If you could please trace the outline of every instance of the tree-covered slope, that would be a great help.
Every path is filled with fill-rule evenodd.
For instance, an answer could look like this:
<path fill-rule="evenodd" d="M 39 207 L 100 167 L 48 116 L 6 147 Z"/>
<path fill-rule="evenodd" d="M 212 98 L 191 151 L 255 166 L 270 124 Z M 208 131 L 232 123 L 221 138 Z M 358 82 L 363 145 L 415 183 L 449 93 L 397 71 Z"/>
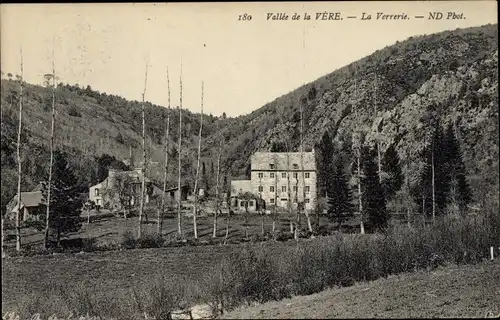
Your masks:
<path fill-rule="evenodd" d="M 222 138 L 222 153 L 223 171 L 234 178 L 245 175 L 252 152 L 270 150 L 273 142 L 288 144 L 292 151 L 297 151 L 299 144 L 299 106 L 304 106 L 304 141 L 307 149 L 313 148 L 326 130 L 341 145 L 349 145 L 355 130 L 366 133 L 368 145 L 379 139 L 383 153 L 393 142 L 402 160 L 412 160 L 408 170 L 413 180 L 417 177 L 422 163 L 414 153 L 429 143 L 428 134 L 433 129 L 428 116 L 432 111 L 443 125 L 452 123 L 459 141 L 470 181 L 476 195 L 484 190 L 498 194 L 498 34 L 496 24 L 479 27 L 450 31 L 412 38 L 385 48 L 284 95 L 247 115 L 225 119 L 209 116 L 204 119 L 202 159 L 210 169 L 210 162 L 215 162 L 217 147 Z M 56 121 L 56 145 L 71 153 L 71 161 L 77 168 L 81 182 L 95 182 L 96 156 L 109 154 L 121 160 L 128 159 L 131 146 L 136 161 L 142 161 L 141 144 L 142 119 L 140 103 L 86 89 L 61 84 L 56 91 L 57 110 Z M 46 176 L 50 122 L 51 90 L 40 86 L 25 85 L 23 122 L 24 128 L 23 162 L 26 173 L 23 189 L 28 189 Z M 2 201 L 14 194 L 15 185 L 15 149 L 19 82 L 12 80 L 2 80 Z M 164 157 L 162 143 L 166 121 L 166 108 L 146 103 L 146 115 L 148 156 L 152 175 L 159 175 Z M 194 179 L 199 114 L 183 111 L 183 173 L 188 183 Z M 173 108 L 171 113 L 170 178 L 176 180 L 178 122 L 179 112 Z"/>

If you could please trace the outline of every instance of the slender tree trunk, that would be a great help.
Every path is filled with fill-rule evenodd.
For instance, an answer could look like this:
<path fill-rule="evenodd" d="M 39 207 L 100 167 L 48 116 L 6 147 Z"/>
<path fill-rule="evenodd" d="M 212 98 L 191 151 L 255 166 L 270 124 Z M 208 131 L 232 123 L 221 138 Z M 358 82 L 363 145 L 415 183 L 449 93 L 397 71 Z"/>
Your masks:
<path fill-rule="evenodd" d="M 434 154 L 434 144 L 432 148 L 431 158 L 432 176 L 432 219 L 434 222 L 435 218 L 436 207 L 435 192 L 435 173 Z"/>
<path fill-rule="evenodd" d="M 216 208 L 214 216 L 213 235 L 214 238 L 217 237 L 217 220 L 218 212 L 220 207 L 219 202 L 219 185 L 220 167 L 220 163 L 222 142 L 222 138 L 220 136 L 219 140 L 219 144 L 217 162 L 216 183 Z M 220 128 L 219 130 L 219 136 L 220 134 Z"/>
<path fill-rule="evenodd" d="M 145 186 L 146 164 L 146 157 L 145 134 L 145 96 L 147 84 L 148 64 L 146 64 L 145 80 L 144 89 L 142 96 L 142 141 L 143 161 L 142 165 L 141 190 L 140 204 L 139 213 L 139 218 L 138 233 L 137 238 L 140 239 L 142 230 L 142 219 L 144 210 Z"/>
<path fill-rule="evenodd" d="M 410 222 L 411 216 L 410 199 L 410 195 L 409 176 L 409 164 L 408 166 L 409 158 L 406 163 L 406 168 L 405 183 L 407 192 L 407 223 L 409 228 L 411 225 L 411 220 Z"/>
<path fill-rule="evenodd" d="M 245 238 L 248 238 L 248 212 L 247 203 L 245 206 Z M 247 199 L 246 201 L 248 201 Z"/>
<path fill-rule="evenodd" d="M 22 208 L 21 201 L 22 201 L 21 196 L 22 167 L 21 154 L 21 141 L 22 123 L 23 101 L 23 56 L 22 49 L 20 53 L 21 61 L 20 65 L 21 67 L 20 90 L 19 109 L 19 122 L 18 126 L 17 147 L 18 176 L 17 193 L 17 202 L 18 206 L 16 216 L 16 251 L 21 251 L 21 243 L 20 222 L 21 206 Z"/>
<path fill-rule="evenodd" d="M 5 233 L 4 222 L 5 218 L 2 214 L 1 223 L 1 250 L 2 258 L 6 257 L 5 256 L 4 251 L 4 237 Z"/>
<path fill-rule="evenodd" d="M 179 118 L 179 126 L 178 149 L 178 196 L 179 194 L 178 203 L 178 236 L 182 238 L 182 229 L 181 202 L 182 198 L 181 185 L 181 149 L 182 127 L 182 61 L 181 63 L 180 88 L 180 95 Z"/>
<path fill-rule="evenodd" d="M 424 218 L 426 213 L 425 208 L 425 190 L 422 190 L 422 215 Z"/>
<path fill-rule="evenodd" d="M 272 228 L 273 238 L 275 238 L 276 227 L 277 215 L 277 208 L 278 196 L 277 198 L 278 190 L 278 165 L 277 160 L 275 155 L 274 158 L 274 166 L 276 170 L 275 172 L 274 195 L 274 204 L 273 217 Z"/>
<path fill-rule="evenodd" d="M 231 209 L 229 208 L 226 219 L 225 234 L 224 243 L 225 245 L 228 239 L 229 233 L 229 229 L 230 213 Z"/>
<path fill-rule="evenodd" d="M 265 231 L 264 224 L 265 214 L 262 210 L 261 213 L 261 235 L 264 236 Z"/>
<path fill-rule="evenodd" d="M 50 150 L 49 173 L 47 189 L 46 210 L 46 221 L 45 230 L 44 245 L 47 250 L 48 247 L 49 234 L 50 218 L 51 220 L 50 213 L 50 206 L 52 186 L 53 165 L 54 159 L 53 160 L 54 146 L 54 140 L 55 118 L 55 64 L 53 59 L 52 77 L 53 83 L 52 102 L 51 125 L 51 132 L 49 146 Z"/>
<path fill-rule="evenodd" d="M 90 208 L 87 208 L 87 224 L 90 224 Z"/>
<path fill-rule="evenodd" d="M 294 234 L 294 226 L 292 220 L 293 215 L 292 208 L 291 194 L 290 187 L 291 186 L 290 181 L 290 176 L 289 153 L 288 142 L 287 145 L 287 206 L 289 219 L 290 227 L 290 232 Z"/>
<path fill-rule="evenodd" d="M 376 145 L 378 156 L 378 171 L 379 183 L 382 183 L 382 164 L 380 146 L 380 141 L 378 124 L 376 130 L 377 130 Z M 377 75 L 375 75 L 374 94 L 374 119 L 376 119 L 377 113 Z"/>
<path fill-rule="evenodd" d="M 361 145 L 359 151 L 358 149 L 357 162 L 357 167 L 358 183 L 357 181 L 358 187 L 359 206 L 360 216 L 361 214 L 360 221 L 360 229 L 361 234 L 365 234 L 364 222 L 364 218 L 362 200 L 361 179 L 361 165 L 360 161 L 361 155 Z"/>
<path fill-rule="evenodd" d="M 193 220 L 194 238 L 196 239 L 198 238 L 197 225 L 197 217 L 198 195 L 198 191 L 199 169 L 200 165 L 201 147 L 202 134 L 203 124 L 203 106 L 204 88 L 204 84 L 202 81 L 201 92 L 201 103 L 200 126 L 199 132 L 198 151 L 196 171 L 196 174 L 194 190 L 194 196 L 195 202 L 194 200 L 193 216 Z"/>
<path fill-rule="evenodd" d="M 302 105 L 300 109 L 301 123 L 301 135 L 300 156 L 301 164 L 302 186 L 302 197 L 304 214 L 305 214 L 308 226 L 309 231 L 312 235 L 313 230 L 308 210 L 306 208 L 306 204 L 305 199 L 306 201 L 305 182 L 304 161 L 304 157 L 303 152 L 304 154 L 303 137 L 304 133 L 302 132 L 304 131 L 303 126 L 303 107 Z"/>
<path fill-rule="evenodd" d="M 165 159 L 164 170 L 163 189 L 161 207 L 161 212 L 158 213 L 158 228 L 157 232 L 160 237 L 162 235 L 162 231 L 163 215 L 165 211 L 165 196 L 167 185 L 168 166 L 169 154 L 168 155 L 169 147 L 169 141 L 170 119 L 170 112 L 171 108 L 170 101 L 170 90 L 169 73 L 167 67 L 167 82 L 168 98 L 167 121 L 166 127 L 165 146 Z"/>
<path fill-rule="evenodd" d="M 294 233 L 294 237 L 297 242 L 299 238 L 300 224 L 300 211 L 298 199 L 298 186 L 299 182 L 298 178 L 298 173 L 296 172 L 293 173 L 296 174 L 297 174 L 297 176 L 295 184 L 296 189 L 295 192 L 295 203 L 297 204 L 296 213 L 296 223 Z"/>
<path fill-rule="evenodd" d="M 61 244 L 60 245 L 61 241 L 60 243 L 61 233 L 59 225 L 57 228 L 57 247 L 60 248 Z"/>

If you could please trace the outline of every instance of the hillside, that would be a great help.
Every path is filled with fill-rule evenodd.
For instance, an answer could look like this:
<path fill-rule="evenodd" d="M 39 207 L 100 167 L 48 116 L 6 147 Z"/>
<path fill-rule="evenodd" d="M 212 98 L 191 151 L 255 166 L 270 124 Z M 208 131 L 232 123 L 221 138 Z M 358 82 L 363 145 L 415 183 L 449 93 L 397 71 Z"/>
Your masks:
<path fill-rule="evenodd" d="M 215 159 L 216 148 L 220 140 L 218 128 L 222 128 L 223 150 L 223 171 L 232 178 L 244 176 L 252 152 L 269 150 L 274 142 L 287 142 L 292 152 L 298 149 L 299 105 L 304 106 L 305 140 L 306 149 L 312 149 L 327 129 L 336 142 L 346 145 L 350 143 L 354 129 L 365 132 L 370 143 L 376 138 L 375 129 L 379 127 L 382 152 L 390 145 L 394 143 L 402 161 L 410 160 L 408 169 L 403 169 L 414 179 L 421 165 L 412 151 L 421 149 L 427 142 L 425 136 L 430 130 L 425 121 L 427 115 L 434 106 L 442 124 L 453 123 L 460 143 L 472 188 L 475 193 L 498 195 L 498 33 L 496 24 L 479 27 L 450 31 L 412 38 L 385 48 L 276 99 L 248 115 L 226 119 L 210 117 L 204 119 L 204 158 L 209 170 Z M 72 160 L 81 172 L 82 183 L 94 179 L 95 157 L 106 153 L 121 159 L 127 159 L 130 146 L 137 161 L 141 160 L 141 113 L 140 103 L 86 89 L 61 84 L 57 90 L 57 144 L 73 153 Z M 29 151 L 24 152 L 28 176 L 24 184 L 27 188 L 45 176 L 50 119 L 50 90 L 29 84 L 26 89 L 24 122 Z M 18 86 L 13 80 L 2 80 L 2 195 L 15 187 L 15 137 L 17 124 L 16 97 Z M 147 103 L 146 113 L 148 149 L 158 171 L 163 161 L 161 142 L 164 133 L 166 108 Z M 183 145 L 190 148 L 183 151 L 183 170 L 189 184 L 194 173 L 197 136 L 199 128 L 199 114 L 184 111 Z M 172 140 L 172 161 L 176 161 L 176 148 L 178 113 L 172 112 L 171 124 Z M 171 169 L 175 177 L 175 165 Z"/>
<path fill-rule="evenodd" d="M 308 318 L 312 319 L 355 318 L 445 318 L 452 317 L 457 318 L 468 317 L 491 318 L 500 316 L 500 298 L 498 286 L 500 282 L 500 263 L 493 261 L 471 266 L 453 266 L 441 267 L 435 270 L 393 276 L 366 283 L 358 283 L 351 287 L 329 289 L 322 292 L 306 296 L 299 296 L 288 299 L 249 306 L 241 307 L 222 316 L 221 319 L 273 319 Z M 492 287 L 486 287 L 484 283 L 490 283 Z"/>

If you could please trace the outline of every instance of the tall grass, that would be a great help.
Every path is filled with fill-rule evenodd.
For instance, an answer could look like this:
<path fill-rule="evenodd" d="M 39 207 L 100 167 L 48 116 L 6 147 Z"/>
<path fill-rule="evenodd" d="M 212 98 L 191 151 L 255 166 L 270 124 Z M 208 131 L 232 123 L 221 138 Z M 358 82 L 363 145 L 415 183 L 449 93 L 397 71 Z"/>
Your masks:
<path fill-rule="evenodd" d="M 37 312 L 81 315 L 115 317 L 122 319 L 151 317 L 159 320 L 169 316 L 173 310 L 200 303 L 208 303 L 215 312 L 222 312 L 244 304 L 282 299 L 290 296 L 311 294 L 331 287 L 352 285 L 356 281 L 367 281 L 396 274 L 437 267 L 442 265 L 475 263 L 489 257 L 489 247 L 500 244 L 500 217 L 498 212 L 477 219 L 444 217 L 436 220 L 435 224 L 407 226 L 401 225 L 392 227 L 382 234 L 352 235 L 339 235 L 300 242 L 297 246 L 286 247 L 274 251 L 272 247 L 246 244 L 204 274 L 203 279 L 182 278 L 166 280 L 163 276 L 153 285 L 118 296 L 111 297 L 83 286 L 65 288 L 63 293 L 51 291 L 41 296 L 29 296 L 23 306 L 16 311 L 26 316 Z"/>

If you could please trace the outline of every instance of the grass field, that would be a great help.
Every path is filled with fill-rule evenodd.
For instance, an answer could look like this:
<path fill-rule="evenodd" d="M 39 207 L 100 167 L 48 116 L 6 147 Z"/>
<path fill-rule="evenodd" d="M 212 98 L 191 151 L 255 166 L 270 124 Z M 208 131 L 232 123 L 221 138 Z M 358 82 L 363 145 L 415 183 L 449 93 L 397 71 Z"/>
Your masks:
<path fill-rule="evenodd" d="M 315 293 L 340 286 L 349 286 L 356 282 L 364 282 L 413 271 L 429 270 L 442 266 L 476 264 L 489 257 L 489 246 L 500 242 L 500 217 L 495 213 L 479 220 L 444 217 L 429 225 L 396 225 L 382 233 L 361 235 L 338 233 L 332 236 L 284 242 L 266 241 L 224 245 L 169 247 L 146 249 L 112 250 L 95 252 L 61 253 L 33 256 L 13 256 L 2 260 L 2 312 L 16 310 L 27 317 L 39 312 L 47 316 L 56 312 L 60 317 L 70 313 L 98 315 L 120 319 L 135 319 L 144 312 L 143 302 L 149 312 L 162 312 L 201 303 L 221 304 L 226 312 L 251 302 L 261 303 Z M 137 218 L 123 219 L 102 213 L 74 237 L 93 237 L 102 242 L 119 242 L 123 231 L 137 228 Z M 234 238 L 242 237 L 244 216 L 232 217 L 231 234 Z M 200 236 L 205 239 L 210 237 L 212 219 L 205 217 L 200 219 Z M 249 234 L 260 234 L 260 217 L 252 216 Z M 166 219 L 165 235 L 175 234 L 176 219 Z M 41 244 L 40 233 L 30 235 L 32 243 Z M 287 220 L 280 220 L 279 229 L 288 230 Z M 145 224 L 146 232 L 152 232 L 157 227 L 153 224 Z M 266 216 L 266 230 L 270 232 L 271 218 Z M 498 278 L 486 280 L 497 284 Z M 220 237 L 224 232 L 222 219 Z M 185 223 L 191 223 L 186 216 Z M 482 278 L 476 281 L 487 281 Z M 159 281 L 163 277 L 166 282 Z"/>
<path fill-rule="evenodd" d="M 72 287 L 84 286 L 96 292 L 105 292 L 110 296 L 117 296 L 128 294 L 132 288 L 144 288 L 149 287 L 164 273 L 168 278 L 180 281 L 184 276 L 193 279 L 202 279 L 208 271 L 218 262 L 222 261 L 233 252 L 241 250 L 241 245 L 228 245 L 224 246 L 214 245 L 215 246 L 142 249 L 138 249 L 119 251 L 97 252 L 80 254 L 62 254 L 27 257 L 13 257 L 2 260 L 2 308 L 3 312 L 24 303 L 24 299 L 32 295 L 47 295 L 53 289 L 57 291 L 57 286 Z M 282 252 L 286 250 L 293 250 L 296 246 L 295 242 L 271 243 L 271 242 L 251 245 L 258 248 L 262 246 L 269 250 Z"/>
<path fill-rule="evenodd" d="M 105 209 L 99 213 L 91 211 L 91 224 L 86 223 L 86 213 L 81 214 L 85 221 L 79 232 L 68 235 L 68 238 L 80 238 L 95 239 L 97 245 L 101 245 L 121 242 L 123 233 L 129 231 L 136 236 L 138 225 L 138 216 L 131 216 L 126 219 L 121 216 L 117 216 Z M 228 240 L 237 240 L 243 238 L 245 233 L 245 218 L 243 212 L 230 217 Z M 23 246 L 34 247 L 40 247 L 43 243 L 43 232 L 27 227 L 21 229 L 22 241 Z M 213 218 L 205 215 L 197 218 L 198 228 L 198 236 L 200 240 L 207 240 L 212 237 L 213 229 Z M 163 220 L 162 234 L 165 238 L 174 237 L 177 232 L 177 218 L 171 215 Z M 248 236 L 261 234 L 262 226 L 262 217 L 255 214 L 249 214 Z M 156 213 L 150 213 L 148 219 L 143 219 L 143 234 L 156 234 L 157 226 L 157 220 Z M 192 216 L 188 216 L 191 212 L 184 211 L 183 226 L 184 237 L 191 240 L 194 236 Z M 6 238 L 5 247 L 7 252 L 13 252 L 15 245 L 15 230 L 11 228 L 6 230 Z M 276 226 L 277 230 L 285 232 L 290 230 L 289 224 L 290 218 L 285 214 L 280 214 Z M 218 237 L 225 237 L 226 228 L 226 212 L 218 219 Z M 320 216 L 320 227 L 332 231 L 337 227 L 325 217 Z M 264 231 L 270 233 L 272 229 L 272 215 L 264 215 Z M 356 225 L 357 219 L 350 220 L 346 225 Z M 306 228 L 305 219 L 302 216 L 302 227 Z M 317 217 L 312 217 L 314 224 Z"/>
<path fill-rule="evenodd" d="M 227 319 L 261 319 L 350 318 L 444 318 L 482 317 L 500 316 L 500 260 L 493 262 L 485 262 L 475 265 L 441 267 L 432 271 L 424 271 L 399 275 L 366 283 L 358 283 L 351 287 L 330 289 L 307 296 L 299 296 L 274 302 L 239 308 L 222 316 Z"/>

